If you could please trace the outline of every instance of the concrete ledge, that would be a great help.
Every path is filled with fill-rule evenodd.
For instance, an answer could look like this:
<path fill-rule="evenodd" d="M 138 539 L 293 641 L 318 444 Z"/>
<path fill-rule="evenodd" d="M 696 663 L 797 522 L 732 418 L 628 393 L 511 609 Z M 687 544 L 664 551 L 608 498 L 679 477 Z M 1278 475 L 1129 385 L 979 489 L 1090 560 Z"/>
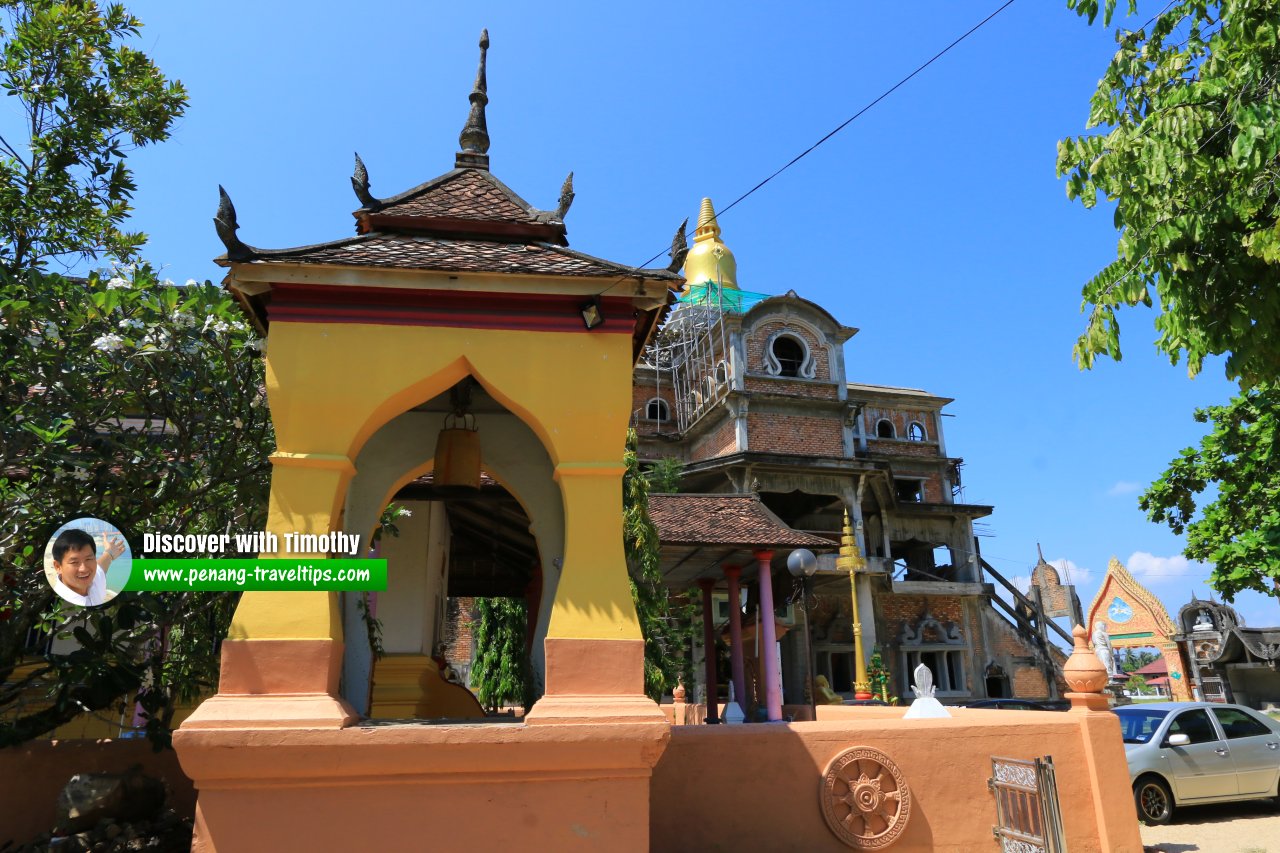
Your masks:
<path fill-rule="evenodd" d="M 892 585 L 893 592 L 898 593 L 922 595 L 946 595 L 950 596 L 961 595 L 983 595 L 987 593 L 986 585 L 979 583 L 940 582 L 928 581 L 894 581 Z"/>
<path fill-rule="evenodd" d="M 898 766 L 911 797 L 911 814 L 892 850 L 962 853 L 994 848 L 995 800 L 987 786 L 993 756 L 1027 759 L 1053 756 L 1068 850 L 1141 853 L 1142 848 L 1117 719 L 1111 714 L 1080 710 L 1067 713 L 957 709 L 951 720 L 901 720 L 905 709 L 873 706 L 819 707 L 820 717 L 833 714 L 843 719 L 803 723 L 735 726 L 682 726 L 673 728 L 670 744 L 653 771 L 650 838 L 653 850 L 716 850 L 735 846 L 764 851 L 848 851 L 848 847 L 831 832 L 821 811 L 820 788 L 827 766 L 849 747 L 866 746 L 883 752 Z"/>
<path fill-rule="evenodd" d="M 535 726 L 481 723 L 453 725 L 384 725 L 329 731 L 181 730 L 174 736 L 182 765 L 200 789 L 194 851 L 242 852 L 292 850 L 506 849 L 566 850 L 606 846 L 613 853 L 648 850 L 650 780 L 652 768 L 668 742 L 670 727 L 662 723 Z"/>

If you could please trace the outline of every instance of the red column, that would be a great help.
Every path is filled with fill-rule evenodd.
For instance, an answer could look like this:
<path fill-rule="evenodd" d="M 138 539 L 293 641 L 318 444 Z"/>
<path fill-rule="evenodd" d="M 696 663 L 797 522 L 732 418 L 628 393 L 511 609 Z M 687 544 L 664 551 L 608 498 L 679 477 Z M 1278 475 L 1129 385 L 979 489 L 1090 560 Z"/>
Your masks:
<path fill-rule="evenodd" d="M 716 663 L 715 625 L 712 592 L 715 582 L 711 579 L 704 579 L 699 581 L 702 591 L 704 631 L 704 645 L 706 696 L 706 712 L 705 723 L 716 724 L 720 722 L 718 715 L 718 677 Z"/>
<path fill-rule="evenodd" d="M 760 606 L 760 625 L 761 659 L 764 670 L 765 692 L 765 703 L 768 721 L 778 721 L 782 719 L 781 702 L 781 690 L 770 562 L 773 556 L 773 551 L 761 549 L 754 553 L 758 563 L 758 575 Z"/>
<path fill-rule="evenodd" d="M 742 635 L 740 591 L 740 582 L 741 566 L 725 565 L 723 571 L 728 583 L 731 649 L 731 675 L 735 698 L 739 706 L 745 710 L 749 706 L 745 688 L 745 674 Z"/>

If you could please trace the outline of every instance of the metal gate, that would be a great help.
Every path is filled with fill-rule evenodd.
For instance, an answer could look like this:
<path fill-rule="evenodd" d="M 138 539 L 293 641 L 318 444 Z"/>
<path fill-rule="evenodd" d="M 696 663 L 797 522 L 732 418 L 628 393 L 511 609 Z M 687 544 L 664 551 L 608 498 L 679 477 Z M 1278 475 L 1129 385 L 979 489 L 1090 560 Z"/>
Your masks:
<path fill-rule="evenodd" d="M 996 799 L 997 825 L 992 829 L 1003 853 L 1066 853 L 1066 849 L 1052 756 L 1030 760 L 992 757 L 992 776 L 987 782 Z"/>

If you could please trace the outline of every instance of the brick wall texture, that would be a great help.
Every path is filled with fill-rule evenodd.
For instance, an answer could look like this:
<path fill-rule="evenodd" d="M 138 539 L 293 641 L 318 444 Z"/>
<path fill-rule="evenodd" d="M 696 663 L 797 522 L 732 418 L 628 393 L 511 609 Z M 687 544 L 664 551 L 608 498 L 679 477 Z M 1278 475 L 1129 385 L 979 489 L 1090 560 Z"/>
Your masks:
<path fill-rule="evenodd" d="M 914 421 L 919 423 L 924 427 L 926 440 L 936 442 L 938 435 L 933 413 L 920 410 L 906 410 L 867 406 L 864 410 L 864 422 L 866 434 L 871 438 L 877 435 L 876 429 L 879 421 L 883 419 L 888 420 L 894 425 L 896 438 L 907 439 L 909 424 Z"/>
<path fill-rule="evenodd" d="M 828 417 L 803 416 L 755 412 L 749 411 L 747 416 L 748 424 L 748 446 L 755 451 L 833 457 L 843 457 L 842 428 L 839 420 Z"/>
<path fill-rule="evenodd" d="M 691 460 L 698 461 L 733 453 L 738 450 L 736 436 L 736 419 L 728 418 L 719 426 L 695 443 L 690 456 Z"/>

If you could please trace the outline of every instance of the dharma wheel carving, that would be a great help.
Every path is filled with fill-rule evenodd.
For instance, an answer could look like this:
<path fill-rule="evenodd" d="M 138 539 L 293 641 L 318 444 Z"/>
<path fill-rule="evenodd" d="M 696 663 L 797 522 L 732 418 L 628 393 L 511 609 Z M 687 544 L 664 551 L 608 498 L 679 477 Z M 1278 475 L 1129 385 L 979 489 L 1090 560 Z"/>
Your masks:
<path fill-rule="evenodd" d="M 905 830 L 911 811 L 911 797 L 901 770 L 885 753 L 870 747 L 853 747 L 837 755 L 829 764 L 822 780 L 819 797 L 823 814 L 832 832 L 845 844 L 856 849 L 881 849 L 893 845 Z"/>

